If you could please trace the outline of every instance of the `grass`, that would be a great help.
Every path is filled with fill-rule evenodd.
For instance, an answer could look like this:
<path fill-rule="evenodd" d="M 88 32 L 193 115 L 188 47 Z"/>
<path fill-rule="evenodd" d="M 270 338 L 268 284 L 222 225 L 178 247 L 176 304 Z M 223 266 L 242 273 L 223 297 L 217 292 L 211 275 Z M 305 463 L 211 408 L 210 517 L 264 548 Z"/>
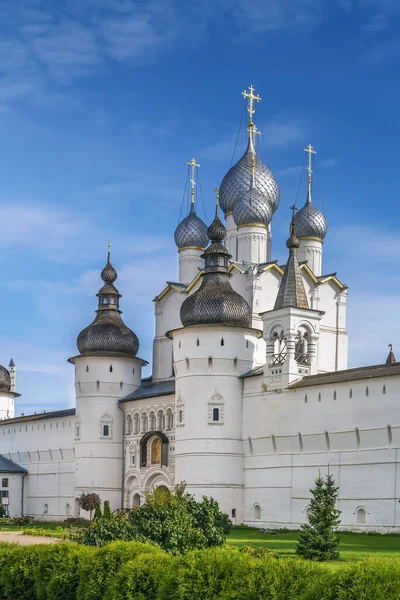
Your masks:
<path fill-rule="evenodd" d="M 367 557 L 384 558 L 400 558 L 400 535 L 345 533 L 344 532 L 339 534 L 341 539 L 340 548 L 341 561 L 347 561 L 360 560 Z M 227 539 L 228 545 L 241 546 L 263 547 L 285 556 L 294 556 L 298 537 L 297 532 L 291 532 L 263 533 L 254 528 L 242 527 L 238 526 L 233 528 Z"/>
<path fill-rule="evenodd" d="M 55 530 L 60 527 L 69 529 L 71 527 L 82 527 L 82 522 L 73 523 L 55 522 L 34 522 L 27 525 L 10 525 L 0 526 L 0 531 L 21 531 L 27 529 L 36 529 Z"/>

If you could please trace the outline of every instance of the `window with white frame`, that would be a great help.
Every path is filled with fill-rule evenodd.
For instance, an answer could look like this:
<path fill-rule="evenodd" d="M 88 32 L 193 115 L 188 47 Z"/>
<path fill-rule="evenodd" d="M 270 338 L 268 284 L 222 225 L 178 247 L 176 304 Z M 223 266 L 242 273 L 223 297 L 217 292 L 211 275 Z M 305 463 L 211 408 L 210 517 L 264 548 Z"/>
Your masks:
<path fill-rule="evenodd" d="M 184 426 L 185 422 L 185 408 L 184 401 L 180 393 L 179 393 L 178 397 L 176 401 L 176 406 L 177 422 L 175 426 L 180 427 Z"/>
<path fill-rule="evenodd" d="M 208 423 L 213 424 L 222 425 L 224 422 L 224 399 L 222 395 L 221 395 L 216 388 L 214 393 L 209 400 L 208 405 Z"/>
<path fill-rule="evenodd" d="M 100 422 L 100 438 L 103 439 L 112 439 L 113 433 L 113 420 L 110 414 L 106 411 L 101 417 Z"/>

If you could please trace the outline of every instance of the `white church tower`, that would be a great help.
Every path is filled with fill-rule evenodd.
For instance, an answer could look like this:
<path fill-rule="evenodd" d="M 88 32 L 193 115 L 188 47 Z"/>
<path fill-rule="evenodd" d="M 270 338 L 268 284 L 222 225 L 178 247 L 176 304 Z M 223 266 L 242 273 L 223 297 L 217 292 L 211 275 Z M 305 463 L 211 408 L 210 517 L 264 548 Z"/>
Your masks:
<path fill-rule="evenodd" d="M 249 92 L 245 91 L 241 93 L 248 101 L 247 110 L 249 114 L 248 129 L 248 142 L 246 152 L 224 177 L 220 187 L 220 205 L 225 214 L 227 231 L 226 246 L 234 262 L 256 264 L 267 262 L 271 260 L 271 246 L 272 242 L 270 222 L 279 205 L 280 197 L 279 187 L 270 169 L 261 161 L 256 152 L 256 137 L 259 132 L 253 120 L 255 102 L 261 101 L 261 97 L 255 94 L 255 89 L 251 84 Z M 234 207 L 240 202 L 240 207 Z"/>
<path fill-rule="evenodd" d="M 11 418 L 15 417 L 15 399 L 21 395 L 16 392 L 16 368 L 12 357 L 9 364 L 9 370 L 0 365 L 0 420 Z"/>
<path fill-rule="evenodd" d="M 183 328 L 173 330 L 169 334 L 173 340 L 174 365 L 176 386 L 175 482 L 186 481 L 189 492 L 200 498 L 204 495 L 213 497 L 218 501 L 222 510 L 240 522 L 243 520 L 243 492 L 244 488 L 242 430 L 242 381 L 238 377 L 252 368 L 254 350 L 261 332 L 251 329 L 251 310 L 244 298 L 233 290 L 229 281 L 228 265 L 229 253 L 222 243 L 227 231 L 218 217 L 218 204 L 217 214 L 207 233 L 211 241 L 203 255 L 205 266 L 200 288 L 183 302 L 180 313 Z"/>
<path fill-rule="evenodd" d="M 123 412 L 118 403 L 119 399 L 137 390 L 141 384 L 141 372 L 144 361 L 136 356 L 139 346 L 138 338 L 122 321 L 119 306 L 120 294 L 114 284 L 118 274 L 110 263 L 110 249 L 107 263 L 101 274 L 104 284 L 98 293 L 98 310 L 94 321 L 79 334 L 77 344 L 80 354 L 68 360 L 75 365 L 76 410 L 75 431 L 75 455 L 76 463 L 74 493 L 76 498 L 84 491 L 98 493 L 102 501 L 109 500 L 112 511 L 123 506 L 122 492 L 123 470 L 123 431 L 124 425 Z M 75 517 L 80 513 L 75 499 Z"/>

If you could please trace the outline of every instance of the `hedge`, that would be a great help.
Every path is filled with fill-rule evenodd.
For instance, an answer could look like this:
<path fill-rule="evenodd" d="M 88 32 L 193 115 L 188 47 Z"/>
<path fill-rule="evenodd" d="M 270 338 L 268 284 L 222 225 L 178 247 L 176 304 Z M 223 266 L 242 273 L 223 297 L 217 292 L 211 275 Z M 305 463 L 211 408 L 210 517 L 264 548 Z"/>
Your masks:
<path fill-rule="evenodd" d="M 335 566 L 334 570 L 297 558 L 284 558 L 268 553 L 226 547 L 192 551 L 182 557 L 172 556 L 153 546 L 136 542 L 115 542 L 101 548 L 81 546 L 74 543 L 63 542 L 53 545 L 19 546 L 11 544 L 0 544 L 0 600 L 194 600 L 288 600 L 398 600 L 400 596 L 400 559 L 372 559 Z"/>

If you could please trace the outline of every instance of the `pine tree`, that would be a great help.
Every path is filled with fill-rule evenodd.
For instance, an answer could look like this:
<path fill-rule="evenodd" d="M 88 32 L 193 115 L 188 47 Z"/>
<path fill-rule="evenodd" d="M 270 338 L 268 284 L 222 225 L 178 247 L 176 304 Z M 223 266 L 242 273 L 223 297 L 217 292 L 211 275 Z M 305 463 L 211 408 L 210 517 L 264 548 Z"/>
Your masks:
<path fill-rule="evenodd" d="M 336 504 L 339 488 L 335 486 L 334 478 L 330 473 L 325 477 L 325 481 L 320 475 L 315 481 L 315 487 L 309 490 L 312 495 L 308 520 L 310 521 L 300 527 L 299 538 L 296 550 L 297 554 L 307 559 L 319 561 L 335 560 L 339 558 L 339 553 L 338 548 L 340 540 L 337 531 L 338 526 L 340 523 L 340 511 L 335 508 Z"/>
<path fill-rule="evenodd" d="M 96 521 L 102 517 L 102 513 L 100 504 L 98 504 L 95 509 L 94 518 L 93 520 Z"/>
<path fill-rule="evenodd" d="M 103 515 L 104 519 L 111 519 L 111 514 L 110 505 L 109 501 L 105 501 L 104 504 L 104 510 Z"/>

